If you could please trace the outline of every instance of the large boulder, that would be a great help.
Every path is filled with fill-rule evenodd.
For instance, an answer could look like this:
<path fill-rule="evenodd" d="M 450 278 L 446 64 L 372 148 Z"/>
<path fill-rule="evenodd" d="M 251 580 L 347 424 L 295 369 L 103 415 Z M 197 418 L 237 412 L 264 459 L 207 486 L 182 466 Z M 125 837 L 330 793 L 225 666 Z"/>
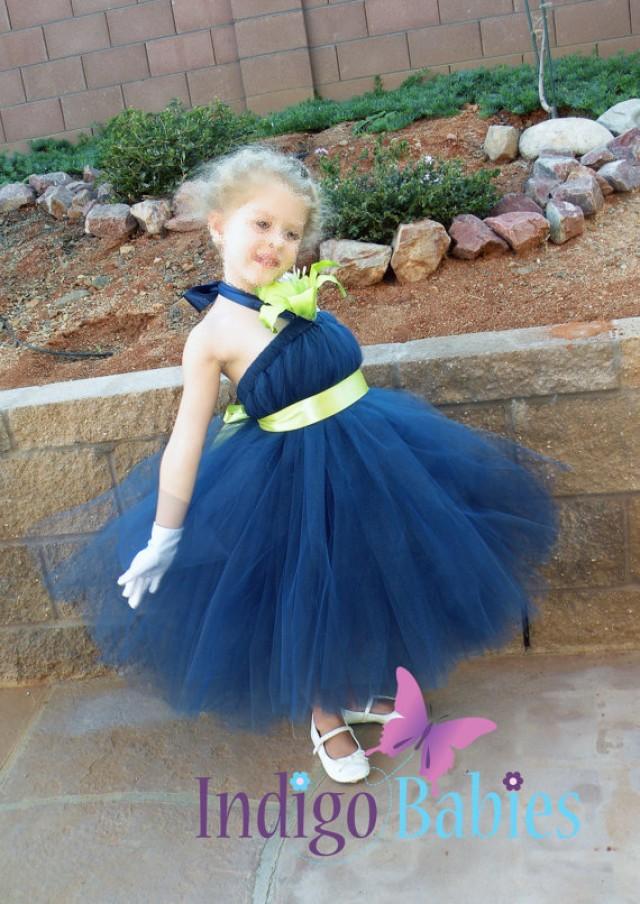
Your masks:
<path fill-rule="evenodd" d="M 391 266 L 399 282 L 404 283 L 416 282 L 428 276 L 436 270 L 451 244 L 451 240 L 444 227 L 439 222 L 427 218 L 399 226 L 393 239 L 393 252 L 391 258 Z"/>
<path fill-rule="evenodd" d="M 616 135 L 620 134 L 634 127 L 640 126 L 640 99 L 636 98 L 632 98 L 618 103 L 609 108 L 605 113 L 598 117 L 597 122 L 601 124 L 611 132 Z"/>
<path fill-rule="evenodd" d="M 581 208 L 568 202 L 550 200 L 546 208 L 546 217 L 550 225 L 550 240 L 556 244 L 563 244 L 571 238 L 581 234 L 584 230 L 584 214 Z"/>
<path fill-rule="evenodd" d="M 532 198 L 525 194 L 520 192 L 511 192 L 504 195 L 500 200 L 489 212 L 488 216 L 497 216 L 504 213 L 519 211 L 526 211 L 535 212 L 543 215 L 543 208 Z"/>
<path fill-rule="evenodd" d="M 170 202 L 164 199 L 147 199 L 131 206 L 131 213 L 144 231 L 151 235 L 160 235 L 164 233 L 164 227 L 167 220 L 171 218 L 172 211 Z"/>
<path fill-rule="evenodd" d="M 631 165 L 627 160 L 621 159 L 604 164 L 597 173 L 611 185 L 616 192 L 627 192 L 632 191 L 640 187 L 640 166 Z"/>
<path fill-rule="evenodd" d="M 20 208 L 24 206 L 35 204 L 36 192 L 32 187 L 23 183 L 10 183 L 0 187 L 0 213 L 6 213 Z"/>
<path fill-rule="evenodd" d="M 601 145 L 606 144 L 615 136 L 601 124 L 593 120 L 579 117 L 564 117 L 544 121 L 528 128 L 520 135 L 519 148 L 520 154 L 527 159 L 535 159 L 540 155 L 541 151 L 551 149 L 562 151 L 568 154 L 581 155 Z"/>
<path fill-rule="evenodd" d="M 96 203 L 89 211 L 85 220 L 85 233 L 103 238 L 116 239 L 122 239 L 127 237 L 136 230 L 138 223 L 131 213 L 129 205 L 125 204 L 104 204 Z"/>
<path fill-rule="evenodd" d="M 392 251 L 391 247 L 387 245 L 350 240 L 328 239 L 320 244 L 320 259 L 336 260 L 338 267 L 330 268 L 327 272 L 334 274 L 348 288 L 357 288 L 376 284 L 382 280 L 390 262 Z"/>
<path fill-rule="evenodd" d="M 577 174 L 571 174 L 564 183 L 556 187 L 551 194 L 551 199 L 555 201 L 565 201 L 580 207 L 585 216 L 592 216 L 601 210 L 604 205 L 604 197 L 597 178 L 591 171 L 589 175 Z"/>
<path fill-rule="evenodd" d="M 488 159 L 494 162 L 506 162 L 514 160 L 518 157 L 519 130 L 513 126 L 507 125 L 490 125 L 485 136 L 484 148 L 484 152 Z"/>

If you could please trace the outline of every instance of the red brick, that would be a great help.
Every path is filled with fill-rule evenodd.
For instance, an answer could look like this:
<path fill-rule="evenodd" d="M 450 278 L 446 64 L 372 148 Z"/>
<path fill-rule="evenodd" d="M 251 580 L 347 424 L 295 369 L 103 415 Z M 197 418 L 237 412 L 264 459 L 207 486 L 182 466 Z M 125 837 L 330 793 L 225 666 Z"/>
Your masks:
<path fill-rule="evenodd" d="M 369 35 L 385 34 L 439 24 L 438 7 L 438 0 L 404 0 L 394 3 L 387 0 L 365 0 L 367 22 Z M 340 11 L 338 6 L 335 11 Z"/>
<path fill-rule="evenodd" d="M 301 0 L 231 0 L 231 8 L 233 17 L 235 21 L 244 18 L 256 17 L 273 13 L 298 9 L 302 8 Z"/>
<path fill-rule="evenodd" d="M 209 27 L 232 24 L 233 20 L 231 9 L 230 0 L 173 0 L 173 12 L 177 33 Z"/>
<path fill-rule="evenodd" d="M 10 31 L 11 26 L 9 20 L 5 0 L 0 0 L 0 33 Z"/>
<path fill-rule="evenodd" d="M 602 41 L 598 40 L 597 44 L 598 54 L 599 58 L 605 58 L 614 54 L 621 50 L 627 53 L 635 52 L 640 49 L 640 34 L 636 34 L 629 36 Z"/>
<path fill-rule="evenodd" d="M 239 63 L 235 62 L 230 64 L 217 66 L 188 73 L 187 77 L 191 101 L 194 106 L 210 103 L 216 96 L 226 103 L 244 99 L 244 90 Z"/>
<path fill-rule="evenodd" d="M 238 60 L 238 52 L 235 34 L 235 28 L 232 24 L 231 26 L 220 26 L 211 29 L 215 62 L 219 65 L 234 62 Z"/>
<path fill-rule="evenodd" d="M 149 71 L 146 52 L 144 44 L 140 43 L 101 51 L 83 55 L 82 59 L 88 87 L 91 89 L 140 80 L 149 76 Z"/>
<path fill-rule="evenodd" d="M 76 16 L 97 12 L 129 5 L 135 5 L 136 0 L 72 0 L 73 4 L 74 12 Z"/>
<path fill-rule="evenodd" d="M 174 20 L 171 8 L 170 0 L 152 0 L 133 6 L 112 10 L 106 13 L 112 45 L 127 44 L 175 34 Z"/>
<path fill-rule="evenodd" d="M 26 100 L 19 69 L 12 69 L 4 72 L 0 72 L 0 107 L 22 103 Z"/>
<path fill-rule="evenodd" d="M 592 0 L 588 8 L 588 13 L 580 6 L 560 8 L 554 11 L 558 44 L 577 43 L 604 40 L 608 38 L 618 37 L 630 34 L 631 30 L 628 0 Z"/>
<path fill-rule="evenodd" d="M 70 0 L 6 0 L 7 7 L 11 22 L 11 26 L 14 31 L 23 28 L 39 25 L 53 21 L 72 17 L 73 13 Z"/>
<path fill-rule="evenodd" d="M 190 107 L 190 99 L 185 74 L 181 73 L 147 79 L 142 81 L 129 83 L 122 86 L 126 107 L 133 107 L 151 112 L 161 112 L 174 97 L 182 101 L 186 107 Z"/>
<path fill-rule="evenodd" d="M 80 57 L 76 56 L 23 68 L 22 73 L 28 100 L 33 100 L 85 90 L 86 86 Z"/>
<path fill-rule="evenodd" d="M 409 49 L 412 68 L 429 67 L 447 64 L 454 61 L 481 58 L 482 50 L 478 23 L 470 22 L 416 30 L 408 33 Z"/>
<path fill-rule="evenodd" d="M 441 23 L 476 20 L 484 17 L 509 14 L 513 11 L 511 0 L 439 0 L 440 18 Z"/>
<path fill-rule="evenodd" d="M 525 14 L 521 13 L 507 16 L 483 19 L 480 23 L 484 53 L 488 57 L 502 55 L 509 53 L 526 52 L 532 49 L 532 43 L 527 19 Z M 548 24 L 551 47 L 555 46 L 555 35 L 553 27 L 553 23 L 550 18 Z"/>
<path fill-rule="evenodd" d="M 40 62 L 47 59 L 46 49 L 41 27 L 37 27 L 16 32 L 10 32 L 0 36 L 0 71 L 10 69 L 19 66 Z"/>
<path fill-rule="evenodd" d="M 119 113 L 124 107 L 120 85 L 92 90 L 88 90 L 78 94 L 65 96 L 61 100 L 66 128 L 70 129 L 79 128 L 83 126 L 91 126 L 95 123 L 103 123 Z"/>
<path fill-rule="evenodd" d="M 306 27 L 310 46 L 338 43 L 348 40 L 367 36 L 367 21 L 364 10 L 363 2 L 345 4 L 344 7 L 331 6 L 319 7 L 307 10 L 305 14 Z"/>
<path fill-rule="evenodd" d="M 369 75 L 402 70 L 411 68 L 405 34 L 372 37 L 357 41 L 346 42 L 337 46 L 338 60 L 342 79 L 349 79 Z"/>
<path fill-rule="evenodd" d="M 207 29 L 186 34 L 152 41 L 146 43 L 151 75 L 156 76 L 202 68 L 214 65 L 214 57 L 210 31 Z"/>
<path fill-rule="evenodd" d="M 98 13 L 44 26 L 49 58 L 53 59 L 100 49 L 109 46 L 109 35 L 104 13 Z"/>
<path fill-rule="evenodd" d="M 271 112 L 281 110 L 291 105 L 299 103 L 312 97 L 312 92 L 307 88 L 291 88 L 247 98 L 247 108 L 260 115 L 265 115 Z"/>
<path fill-rule="evenodd" d="M 4 109 L 2 113 L 2 118 L 7 141 L 16 141 L 22 139 L 40 137 L 46 133 L 62 131 L 65 127 L 59 100 L 55 98 L 27 103 Z"/>
<path fill-rule="evenodd" d="M 261 54 L 279 52 L 308 46 L 302 11 L 293 11 L 288 13 L 266 16 L 255 19 L 247 19 L 236 22 L 235 27 L 237 46 L 240 59 L 251 57 Z"/>
<path fill-rule="evenodd" d="M 310 48 L 310 59 L 313 76 L 314 84 L 317 85 L 325 83 L 335 82 L 339 80 L 339 73 L 336 50 L 334 45 Z"/>
<path fill-rule="evenodd" d="M 272 93 L 300 87 L 307 87 L 312 85 L 312 77 L 309 56 L 307 49 L 298 49 L 274 54 L 251 58 L 241 61 L 242 74 L 246 96 L 254 97 L 262 93 Z"/>

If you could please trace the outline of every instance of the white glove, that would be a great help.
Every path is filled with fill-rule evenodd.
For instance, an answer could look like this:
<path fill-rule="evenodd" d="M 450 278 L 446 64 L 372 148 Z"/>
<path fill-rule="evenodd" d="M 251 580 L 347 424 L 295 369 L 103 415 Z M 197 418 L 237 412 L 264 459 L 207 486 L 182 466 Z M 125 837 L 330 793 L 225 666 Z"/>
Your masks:
<path fill-rule="evenodd" d="M 117 580 L 118 585 L 124 584 L 125 588 L 122 595 L 128 599 L 129 606 L 134 609 L 138 606 L 146 590 L 153 594 L 157 590 L 162 578 L 174 559 L 183 528 L 167 528 L 153 523 L 151 537 L 146 547 L 135 556 L 129 567 Z"/>

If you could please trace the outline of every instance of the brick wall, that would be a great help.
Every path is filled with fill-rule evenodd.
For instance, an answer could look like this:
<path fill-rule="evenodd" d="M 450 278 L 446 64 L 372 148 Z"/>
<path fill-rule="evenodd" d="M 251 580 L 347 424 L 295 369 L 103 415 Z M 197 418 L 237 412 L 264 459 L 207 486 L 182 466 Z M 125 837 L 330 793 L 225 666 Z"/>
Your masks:
<path fill-rule="evenodd" d="M 372 89 L 376 73 L 382 76 L 385 88 L 397 87 L 411 71 L 428 65 L 435 73 L 502 63 L 517 65 L 534 59 L 522 0 L 247 0 L 0 0 L 0 150 L 28 150 L 28 138 L 51 136 L 73 140 L 128 107 L 159 111 L 175 96 L 189 106 L 207 103 L 216 95 L 238 110 L 248 108 L 263 114 L 313 96 L 314 89 L 323 97 L 342 99 Z M 553 56 L 596 51 L 601 56 L 640 49 L 640 0 L 555 0 L 549 23 Z"/>

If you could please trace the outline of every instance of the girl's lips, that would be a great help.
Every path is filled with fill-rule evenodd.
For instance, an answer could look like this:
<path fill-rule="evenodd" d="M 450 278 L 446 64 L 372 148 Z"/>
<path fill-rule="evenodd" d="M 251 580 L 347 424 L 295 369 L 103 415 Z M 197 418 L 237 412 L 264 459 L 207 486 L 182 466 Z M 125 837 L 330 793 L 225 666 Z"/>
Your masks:
<path fill-rule="evenodd" d="M 275 267 L 279 265 L 277 259 L 268 257 L 257 256 L 256 259 L 257 262 L 264 266 L 271 267 Z"/>

